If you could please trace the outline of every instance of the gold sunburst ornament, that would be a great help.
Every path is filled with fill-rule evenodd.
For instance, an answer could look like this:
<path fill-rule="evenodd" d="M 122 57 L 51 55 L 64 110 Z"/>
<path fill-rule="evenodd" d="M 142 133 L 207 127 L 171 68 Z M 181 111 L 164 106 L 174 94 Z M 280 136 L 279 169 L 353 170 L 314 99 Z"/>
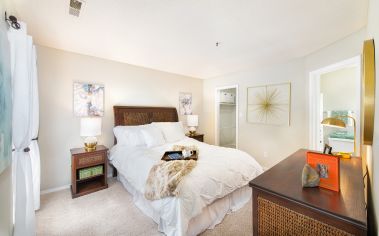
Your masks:
<path fill-rule="evenodd" d="M 247 121 L 250 123 L 264 124 L 281 125 L 289 125 L 290 119 L 290 83 L 284 83 L 286 84 L 266 85 L 267 86 L 252 87 L 248 88 L 247 111 Z"/>

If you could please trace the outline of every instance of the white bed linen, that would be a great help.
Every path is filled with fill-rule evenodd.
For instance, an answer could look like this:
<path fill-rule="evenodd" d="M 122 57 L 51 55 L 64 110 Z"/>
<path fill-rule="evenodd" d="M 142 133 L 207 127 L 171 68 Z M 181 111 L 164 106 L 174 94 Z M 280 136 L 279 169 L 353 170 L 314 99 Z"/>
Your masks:
<path fill-rule="evenodd" d="M 216 200 L 211 204 L 204 208 L 200 214 L 190 220 L 188 226 L 186 236 L 195 236 L 208 229 L 212 229 L 224 219 L 225 215 L 231 212 L 234 212 L 238 210 L 248 203 L 251 198 L 252 194 L 252 190 L 248 185 L 238 189 L 222 198 Z M 152 202 L 146 199 L 142 194 L 135 190 L 120 173 L 117 178 L 123 185 L 127 190 L 133 197 L 133 201 L 140 210 L 146 215 L 153 219 L 158 225 L 158 229 L 160 232 L 164 232 L 169 235 L 175 235 L 175 228 L 162 223 L 160 219 L 159 212 L 154 210 L 152 206 Z"/>
<path fill-rule="evenodd" d="M 201 214 L 204 208 L 208 206 L 216 200 L 222 198 L 240 188 L 246 186 L 248 182 L 263 172 L 262 167 L 251 156 L 244 152 L 235 149 L 219 147 L 206 144 L 187 137 L 181 141 L 152 148 L 117 146 L 112 148 L 110 156 L 111 162 L 134 190 L 143 196 L 145 185 L 149 172 L 153 165 L 157 164 L 165 151 L 171 150 L 173 145 L 196 145 L 199 149 L 199 159 L 196 166 L 181 182 L 178 186 L 179 192 L 179 197 L 170 197 L 154 201 L 151 201 L 151 213 L 146 213 L 157 222 L 159 226 L 159 230 L 170 236 L 179 236 L 186 235 L 189 223 L 193 218 Z"/>

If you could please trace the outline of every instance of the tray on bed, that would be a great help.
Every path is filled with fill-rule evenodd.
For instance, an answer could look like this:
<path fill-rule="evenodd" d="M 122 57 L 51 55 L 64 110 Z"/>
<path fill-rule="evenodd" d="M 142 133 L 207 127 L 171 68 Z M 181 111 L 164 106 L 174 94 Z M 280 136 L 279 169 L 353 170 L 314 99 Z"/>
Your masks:
<path fill-rule="evenodd" d="M 167 161 L 182 160 L 193 160 L 197 161 L 198 157 L 198 155 L 197 151 L 193 151 L 193 155 L 189 156 L 191 157 L 184 158 L 182 154 L 182 151 L 166 151 L 162 157 L 161 160 Z M 182 157 L 178 159 L 172 159 L 167 155 L 174 154 L 176 153 L 178 154 Z"/>

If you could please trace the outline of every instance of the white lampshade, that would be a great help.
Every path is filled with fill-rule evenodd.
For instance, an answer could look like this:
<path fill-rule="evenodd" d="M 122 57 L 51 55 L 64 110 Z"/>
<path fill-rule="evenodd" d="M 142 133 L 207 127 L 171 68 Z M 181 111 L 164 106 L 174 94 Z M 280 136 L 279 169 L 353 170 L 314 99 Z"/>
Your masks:
<path fill-rule="evenodd" d="M 101 118 L 97 117 L 84 117 L 86 118 L 81 118 L 80 127 L 80 136 L 85 137 L 97 136 L 101 135 Z"/>
<path fill-rule="evenodd" d="M 198 115 L 187 115 L 187 126 L 192 127 L 197 127 L 198 125 Z"/>

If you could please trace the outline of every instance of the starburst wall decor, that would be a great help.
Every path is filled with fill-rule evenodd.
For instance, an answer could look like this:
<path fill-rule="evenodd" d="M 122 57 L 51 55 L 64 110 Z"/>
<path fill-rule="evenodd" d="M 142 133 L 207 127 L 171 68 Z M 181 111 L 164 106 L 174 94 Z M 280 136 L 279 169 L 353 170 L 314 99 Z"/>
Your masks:
<path fill-rule="evenodd" d="M 277 125 L 290 125 L 290 116 L 291 94 L 291 83 L 282 83 L 284 84 L 264 85 L 266 86 L 249 87 L 247 90 L 247 121 L 250 123 L 262 124 Z"/>

